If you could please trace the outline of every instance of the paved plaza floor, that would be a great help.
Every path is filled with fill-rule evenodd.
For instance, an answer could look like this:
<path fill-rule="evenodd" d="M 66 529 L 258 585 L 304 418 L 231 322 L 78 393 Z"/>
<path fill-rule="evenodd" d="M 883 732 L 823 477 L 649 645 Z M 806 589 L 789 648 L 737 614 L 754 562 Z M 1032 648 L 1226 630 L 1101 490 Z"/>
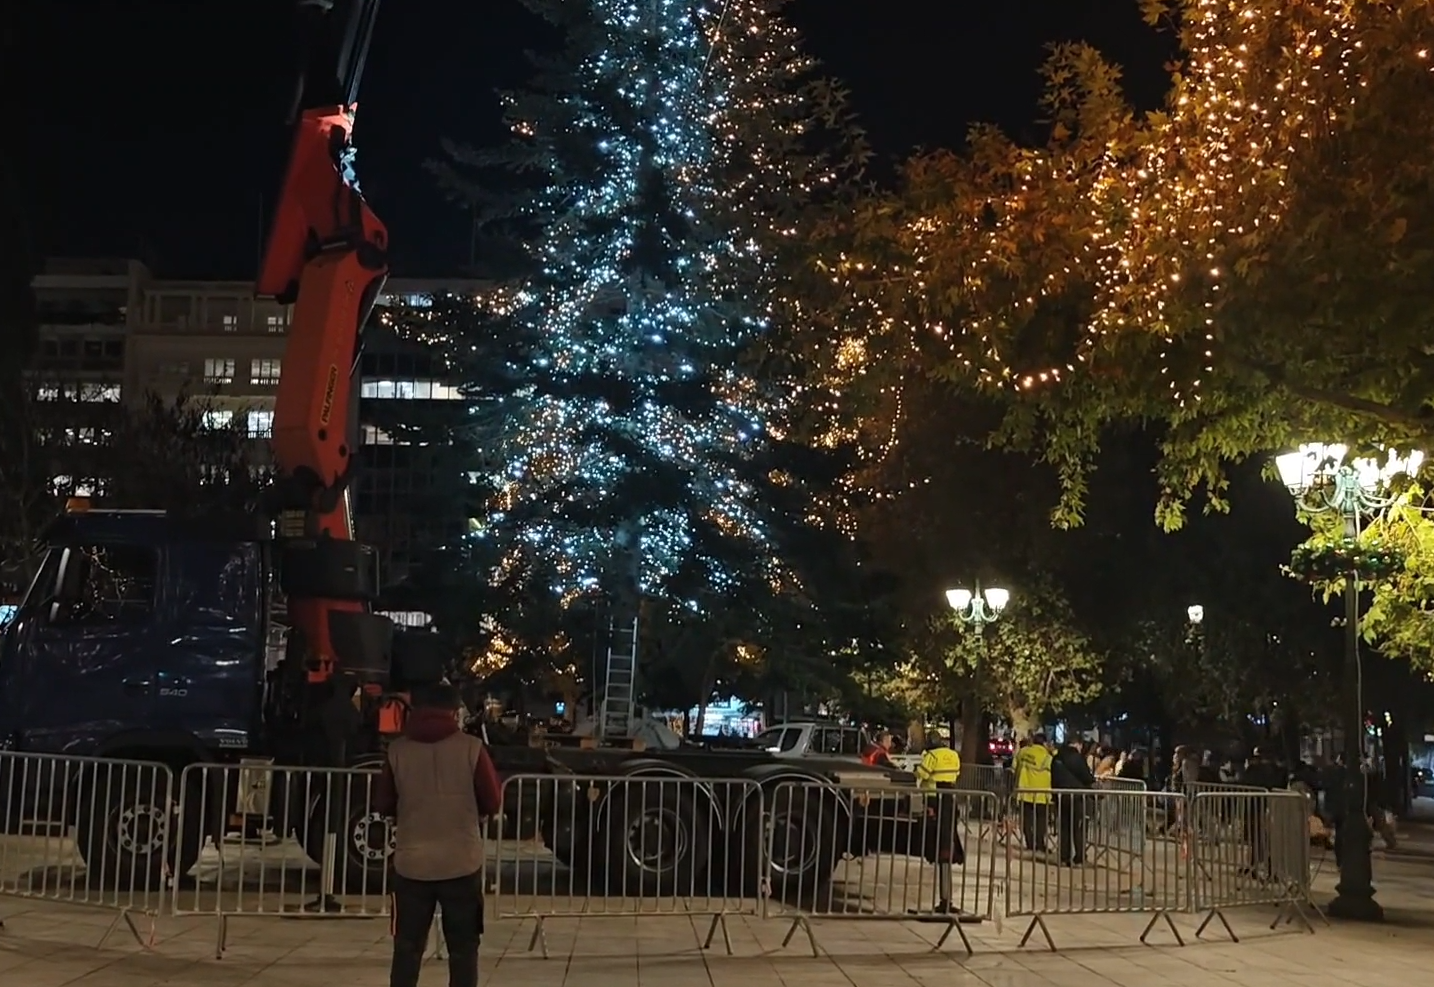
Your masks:
<path fill-rule="evenodd" d="M 481 954 L 485 983 L 561 987 L 980 987 L 1203 987 L 1208 984 L 1271 987 L 1369 987 L 1389 983 L 1427 983 L 1434 965 L 1434 856 L 1419 852 L 1416 838 L 1410 852 L 1376 854 L 1376 883 L 1390 920 L 1380 926 L 1324 925 L 1316 918 L 1314 935 L 1298 924 L 1268 930 L 1274 909 L 1244 909 L 1227 914 L 1241 942 L 1229 942 L 1216 922 L 1201 941 L 1193 937 L 1199 916 L 1173 916 L 1187 945 L 1179 947 L 1163 923 L 1155 927 L 1146 946 L 1138 942 L 1146 915 L 1052 916 L 1046 921 L 1059 951 L 1049 952 L 1038 932 L 1024 949 L 1018 945 L 1027 920 L 964 926 L 975 953 L 969 958 L 954 935 L 939 952 L 932 949 L 944 927 L 908 922 L 830 921 L 814 923 L 820 955 L 815 958 L 801 930 L 784 948 L 787 922 L 735 916 L 726 920 L 733 953 L 728 956 L 719 934 L 712 949 L 702 949 L 710 919 L 678 917 L 616 917 L 552 920 L 545 927 L 548 958 L 529 950 L 532 921 L 491 921 Z M 13 987 L 377 987 L 386 983 L 390 944 L 385 920 L 284 918 L 230 920 L 224 960 L 214 960 L 217 929 L 213 918 L 161 918 L 154 926 L 135 920 L 145 946 L 108 912 L 0 898 L 0 986 Z M 1333 863 L 1325 861 L 1315 881 L 1316 901 L 1328 900 L 1334 882 Z M 447 981 L 443 962 L 434 959 L 425 970 L 424 983 L 440 987 Z"/>

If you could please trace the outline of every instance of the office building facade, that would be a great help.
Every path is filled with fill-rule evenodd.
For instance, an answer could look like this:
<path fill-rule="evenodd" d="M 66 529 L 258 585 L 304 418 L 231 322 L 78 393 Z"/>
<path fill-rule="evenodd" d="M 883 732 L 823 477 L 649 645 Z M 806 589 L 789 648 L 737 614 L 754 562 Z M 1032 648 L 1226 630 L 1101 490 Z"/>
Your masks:
<path fill-rule="evenodd" d="M 56 449 L 52 493 L 105 496 L 105 477 L 88 465 L 104 461 L 87 446 L 102 447 L 117 415 L 156 394 L 169 401 L 184 395 L 201 402 L 207 424 L 238 426 L 251 439 L 254 462 L 264 463 L 293 307 L 254 298 L 252 282 L 159 280 L 137 260 L 51 260 L 33 282 L 39 328 L 32 391 L 45 441 Z M 408 416 L 433 421 L 462 397 L 444 378 L 436 355 L 380 326 L 367 331 L 358 387 L 358 452 L 351 492 L 357 536 L 379 547 L 386 582 L 399 581 L 430 551 L 462 535 L 466 505 L 453 495 L 452 466 L 401 427 Z M 416 306 L 436 292 L 477 291 L 474 282 L 393 278 L 379 304 L 399 299 Z"/>

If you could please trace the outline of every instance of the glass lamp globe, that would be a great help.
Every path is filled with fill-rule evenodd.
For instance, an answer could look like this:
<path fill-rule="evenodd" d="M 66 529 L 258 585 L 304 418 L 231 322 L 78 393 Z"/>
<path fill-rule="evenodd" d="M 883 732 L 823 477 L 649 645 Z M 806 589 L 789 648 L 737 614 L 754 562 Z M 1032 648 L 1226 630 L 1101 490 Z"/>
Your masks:
<path fill-rule="evenodd" d="M 951 608 L 958 610 L 964 610 L 971 603 L 972 597 L 972 591 L 965 589 L 951 589 L 946 592 L 946 599 Z"/>

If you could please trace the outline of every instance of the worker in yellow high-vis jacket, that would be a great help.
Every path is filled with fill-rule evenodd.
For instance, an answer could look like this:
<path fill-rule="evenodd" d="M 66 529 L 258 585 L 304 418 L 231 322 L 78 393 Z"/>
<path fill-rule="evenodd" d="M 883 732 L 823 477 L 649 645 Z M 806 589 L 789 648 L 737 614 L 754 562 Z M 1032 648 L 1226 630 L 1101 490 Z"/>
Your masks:
<path fill-rule="evenodd" d="M 935 813 L 930 823 L 935 826 L 926 842 L 928 850 L 927 858 L 936 864 L 937 901 L 935 911 L 939 914 L 957 914 L 960 910 L 952 903 L 953 891 L 952 865 L 964 865 L 964 851 L 958 832 L 959 810 L 955 793 L 961 770 L 961 759 L 951 744 L 950 736 L 944 729 L 932 730 L 930 741 L 915 772 L 920 788 L 933 794 L 928 803 L 934 802 Z"/>
<path fill-rule="evenodd" d="M 1017 751 L 1012 765 L 1016 780 L 1017 798 L 1026 848 L 1031 851 L 1044 848 L 1049 825 L 1049 810 L 1051 799 L 1051 774 L 1052 756 L 1043 733 L 1037 733 L 1032 737 L 1031 742 Z"/>
<path fill-rule="evenodd" d="M 948 734 L 943 730 L 932 731 L 932 738 L 915 772 L 919 787 L 924 790 L 955 789 L 961 770 L 961 761 L 959 753 L 952 747 Z"/>

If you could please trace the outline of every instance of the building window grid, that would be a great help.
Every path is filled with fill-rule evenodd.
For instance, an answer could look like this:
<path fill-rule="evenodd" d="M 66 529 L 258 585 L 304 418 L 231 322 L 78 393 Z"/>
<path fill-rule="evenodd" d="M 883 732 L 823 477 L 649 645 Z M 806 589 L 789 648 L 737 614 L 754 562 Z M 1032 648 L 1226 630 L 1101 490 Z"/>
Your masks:
<path fill-rule="evenodd" d="M 87 403 L 118 403 L 122 395 L 121 385 L 111 383 L 47 382 L 37 385 L 35 393 L 36 401 L 77 401 Z"/>
<path fill-rule="evenodd" d="M 445 401 L 462 400 L 464 396 L 456 386 L 429 379 L 379 379 L 375 380 L 364 380 L 361 385 L 360 394 L 361 398 L 373 400 L 426 400 Z"/>
<path fill-rule="evenodd" d="M 236 361 L 232 358 L 211 358 L 204 361 L 204 382 L 214 384 L 232 384 L 234 379 Z"/>
<path fill-rule="evenodd" d="M 270 410 L 250 410 L 247 416 L 247 435 L 251 438 L 271 438 L 273 431 L 274 412 Z"/>
<path fill-rule="evenodd" d="M 273 386 L 279 383 L 282 362 L 280 358 L 253 358 L 250 363 L 250 382 L 257 385 Z"/>

